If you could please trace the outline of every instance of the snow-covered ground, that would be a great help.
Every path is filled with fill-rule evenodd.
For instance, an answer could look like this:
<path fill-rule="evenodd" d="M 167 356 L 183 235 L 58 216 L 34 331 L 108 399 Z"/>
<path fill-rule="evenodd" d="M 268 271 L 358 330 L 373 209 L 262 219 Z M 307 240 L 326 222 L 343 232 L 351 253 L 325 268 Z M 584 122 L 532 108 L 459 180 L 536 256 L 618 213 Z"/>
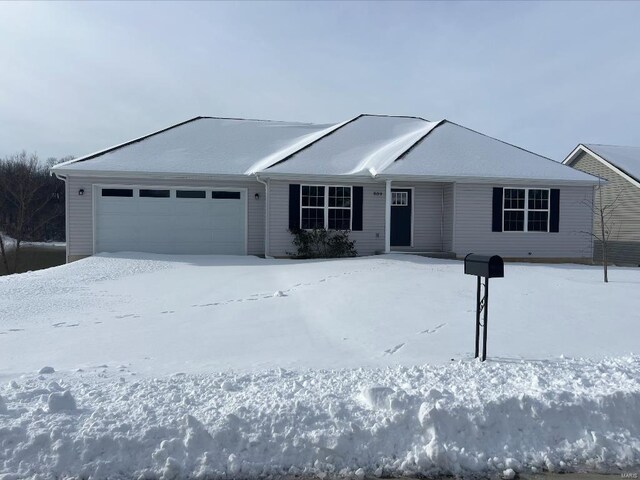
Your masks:
<path fill-rule="evenodd" d="M 640 465 L 640 298 L 640 269 L 611 268 L 611 284 L 602 284 L 600 268 L 574 265 L 505 265 L 505 278 L 491 281 L 488 363 L 473 361 L 475 278 L 463 275 L 461 262 L 396 255 L 325 261 L 264 260 L 251 257 L 175 257 L 135 254 L 115 254 L 95 257 L 61 267 L 0 278 L 0 474 L 106 478 L 212 476 L 256 477 L 261 474 L 368 475 L 481 472 L 511 475 L 510 471 L 635 469 Z M 54 373 L 38 373 L 43 366 L 53 367 Z"/>

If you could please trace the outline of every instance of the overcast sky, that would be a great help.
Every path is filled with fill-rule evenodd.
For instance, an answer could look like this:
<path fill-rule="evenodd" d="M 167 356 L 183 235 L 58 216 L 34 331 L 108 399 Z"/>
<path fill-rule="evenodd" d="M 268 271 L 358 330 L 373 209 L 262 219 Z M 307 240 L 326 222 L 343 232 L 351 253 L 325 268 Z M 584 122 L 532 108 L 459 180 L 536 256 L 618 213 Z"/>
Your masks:
<path fill-rule="evenodd" d="M 640 2 L 490 3 L 378 2 L 192 3 L 148 2 L 0 3 L 0 156 L 26 150 L 44 157 L 86 154 L 199 115 L 338 123 L 359 113 L 411 114 L 433 120 L 445 118 L 561 161 L 578 142 L 640 145 Z"/>

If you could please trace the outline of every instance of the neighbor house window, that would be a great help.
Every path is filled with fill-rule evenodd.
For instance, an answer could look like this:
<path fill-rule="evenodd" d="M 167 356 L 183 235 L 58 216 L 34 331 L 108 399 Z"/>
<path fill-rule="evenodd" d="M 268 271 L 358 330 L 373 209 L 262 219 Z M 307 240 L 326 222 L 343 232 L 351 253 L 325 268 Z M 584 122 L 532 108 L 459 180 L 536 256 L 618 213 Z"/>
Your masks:
<path fill-rule="evenodd" d="M 549 232 L 549 189 L 506 188 L 505 187 L 503 201 L 503 231 L 544 232 Z"/>
<path fill-rule="evenodd" d="M 300 225 L 302 229 L 318 229 L 325 228 L 335 230 L 350 230 L 352 217 L 352 188 L 349 186 L 335 186 L 301 185 L 301 220 Z"/>

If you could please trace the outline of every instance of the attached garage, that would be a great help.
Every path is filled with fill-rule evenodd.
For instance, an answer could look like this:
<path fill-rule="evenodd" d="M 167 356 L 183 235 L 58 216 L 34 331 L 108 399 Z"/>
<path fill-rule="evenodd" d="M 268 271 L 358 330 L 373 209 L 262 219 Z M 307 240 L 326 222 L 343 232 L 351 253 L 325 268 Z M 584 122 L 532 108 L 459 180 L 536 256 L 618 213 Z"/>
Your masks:
<path fill-rule="evenodd" d="M 100 185 L 94 188 L 94 253 L 105 252 L 130 251 L 171 254 L 214 254 L 247 255 L 247 189 L 221 188 L 198 188 Z"/>

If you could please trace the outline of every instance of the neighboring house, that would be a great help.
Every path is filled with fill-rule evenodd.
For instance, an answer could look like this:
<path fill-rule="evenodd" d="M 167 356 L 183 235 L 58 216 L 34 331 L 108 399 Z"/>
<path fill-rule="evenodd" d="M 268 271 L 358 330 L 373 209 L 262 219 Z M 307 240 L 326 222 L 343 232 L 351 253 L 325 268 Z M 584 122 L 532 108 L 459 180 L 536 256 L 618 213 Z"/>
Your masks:
<path fill-rule="evenodd" d="M 67 259 L 71 261 L 100 252 L 133 251 L 180 254 L 241 254 L 287 256 L 293 251 L 289 229 L 304 228 L 348 229 L 360 256 L 386 252 L 442 253 L 461 257 L 470 252 L 498 254 L 507 258 L 592 259 L 592 241 L 580 232 L 591 231 L 592 217 L 584 202 L 592 199 L 595 178 L 551 160 L 445 120 L 436 122 L 405 116 L 361 115 L 334 126 L 254 120 L 199 117 L 120 145 L 52 167 L 52 171 L 67 184 Z"/>
<path fill-rule="evenodd" d="M 606 180 L 602 185 L 602 204 L 609 207 L 613 211 L 609 225 L 612 231 L 608 244 L 608 261 L 614 264 L 640 266 L 640 147 L 633 147 L 591 144 L 579 144 L 564 160 L 564 164 Z M 594 260 L 602 261 L 602 243 L 598 239 L 594 244 Z M 600 224 L 599 214 L 594 216 L 594 232 L 599 232 Z M 597 191 L 594 200 L 596 209 L 600 208 L 600 195 Z"/>

